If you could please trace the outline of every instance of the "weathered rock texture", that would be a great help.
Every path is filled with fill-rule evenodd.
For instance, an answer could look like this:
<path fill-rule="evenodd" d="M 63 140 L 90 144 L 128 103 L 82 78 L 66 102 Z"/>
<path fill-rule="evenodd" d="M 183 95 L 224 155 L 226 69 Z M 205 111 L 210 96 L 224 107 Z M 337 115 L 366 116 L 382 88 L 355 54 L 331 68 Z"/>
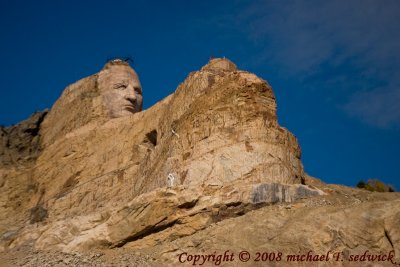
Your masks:
<path fill-rule="evenodd" d="M 3 164 L 0 168 L 0 198 L 1 204 L 0 245 L 2 250 L 10 250 L 31 242 L 37 250 L 55 249 L 67 252 L 100 248 L 123 248 L 147 251 L 150 247 L 157 260 L 176 264 L 176 253 L 187 247 L 189 251 L 223 248 L 238 249 L 258 249 L 292 250 L 308 249 L 325 253 L 327 249 L 394 249 L 399 254 L 399 229 L 396 223 L 400 213 L 397 193 L 372 202 L 356 201 L 357 197 L 343 198 L 346 189 L 335 190 L 306 177 L 300 160 L 301 152 L 295 136 L 277 124 L 275 97 L 269 84 L 253 74 L 239 70 L 227 59 L 213 59 L 199 71 L 191 73 L 174 93 L 147 110 L 125 117 L 109 119 L 98 91 L 97 74 L 81 80 L 67 88 L 41 124 L 39 133 L 41 151 L 33 165 L 24 168 Z M 323 201 L 344 201 L 337 208 L 313 207 L 307 199 L 319 199 Z M 286 208 L 281 209 L 284 202 L 296 205 L 295 213 Z"/>
<path fill-rule="evenodd" d="M 34 161 L 40 152 L 40 143 L 39 132 L 41 124 L 47 113 L 47 111 L 33 113 L 30 118 L 16 125 L 8 127 L 0 127 L 0 166 L 8 166 L 12 165 L 16 166 L 25 164 Z"/>

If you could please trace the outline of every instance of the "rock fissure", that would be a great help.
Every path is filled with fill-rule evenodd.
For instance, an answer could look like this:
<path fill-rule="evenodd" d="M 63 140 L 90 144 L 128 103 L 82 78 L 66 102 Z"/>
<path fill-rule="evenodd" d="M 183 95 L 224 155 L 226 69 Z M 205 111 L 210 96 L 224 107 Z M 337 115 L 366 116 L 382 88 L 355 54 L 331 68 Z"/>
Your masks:
<path fill-rule="evenodd" d="M 173 227 L 176 223 L 176 220 L 169 223 L 158 227 L 154 226 L 147 228 L 142 231 L 130 236 L 114 245 L 111 245 L 110 248 L 122 247 L 123 246 L 128 243 L 140 240 L 147 236 L 152 235 L 153 235 L 166 229 L 169 228 Z"/>
<path fill-rule="evenodd" d="M 391 238 L 390 237 L 389 233 L 385 228 L 384 233 L 384 235 L 387 240 L 393 249 L 394 249 L 394 245 Z"/>

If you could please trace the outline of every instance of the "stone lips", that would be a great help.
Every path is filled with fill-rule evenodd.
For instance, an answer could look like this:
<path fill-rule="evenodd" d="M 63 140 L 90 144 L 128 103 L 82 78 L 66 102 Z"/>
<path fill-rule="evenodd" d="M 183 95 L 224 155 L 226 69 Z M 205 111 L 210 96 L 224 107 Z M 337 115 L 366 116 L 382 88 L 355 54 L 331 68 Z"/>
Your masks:
<path fill-rule="evenodd" d="M 15 227 L 1 227 L 2 233 L 7 234 L 1 241 L 3 249 L 16 247 L 30 240 L 34 240 L 36 248 L 43 249 L 53 248 L 66 251 L 104 247 L 151 247 L 161 241 L 170 242 L 198 233 L 220 221 L 241 216 L 250 216 L 253 210 L 262 208 L 275 203 L 292 203 L 308 197 L 325 195 L 322 191 L 302 184 L 308 183 L 301 162 L 301 150 L 295 137 L 277 123 L 275 98 L 271 86 L 265 81 L 250 73 L 238 70 L 234 64 L 226 59 L 213 59 L 199 71 L 191 73 L 175 92 L 147 110 L 124 117 L 110 119 L 98 91 L 97 74 L 81 80 L 67 88 L 46 117 L 40 127 L 41 152 L 33 165 L 23 169 L 1 167 L 3 186 L 0 187 L 3 207 L 12 207 L 16 200 L 5 196 L 21 195 L 16 213 L 9 208 L 4 209 L 2 220 L 4 226 L 16 221 Z M 389 222 L 391 240 L 398 250 L 398 234 Z M 174 187 L 166 189 L 168 175 L 174 176 Z M 43 216 L 31 213 L 36 210 L 45 211 Z M 19 181 L 17 186 L 11 182 L 12 177 Z M 391 216 L 398 216 L 398 211 L 391 211 Z M 34 214 L 36 223 L 29 224 Z"/>

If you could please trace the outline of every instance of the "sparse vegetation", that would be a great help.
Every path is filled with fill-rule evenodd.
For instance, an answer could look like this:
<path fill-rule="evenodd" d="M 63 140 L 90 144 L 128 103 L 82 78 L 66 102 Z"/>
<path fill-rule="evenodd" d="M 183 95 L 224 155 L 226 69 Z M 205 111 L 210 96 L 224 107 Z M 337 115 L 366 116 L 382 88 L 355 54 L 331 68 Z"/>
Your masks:
<path fill-rule="evenodd" d="M 359 181 L 356 186 L 359 188 L 362 188 L 372 192 L 395 192 L 395 188 L 391 185 L 387 185 L 383 182 L 377 179 L 369 179 L 366 184 L 363 180 L 361 180 Z"/>

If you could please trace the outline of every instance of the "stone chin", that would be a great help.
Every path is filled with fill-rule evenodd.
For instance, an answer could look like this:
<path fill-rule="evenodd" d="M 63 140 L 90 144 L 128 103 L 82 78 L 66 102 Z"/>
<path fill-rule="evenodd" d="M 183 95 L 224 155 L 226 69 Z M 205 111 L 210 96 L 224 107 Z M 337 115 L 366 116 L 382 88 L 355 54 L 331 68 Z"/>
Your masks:
<path fill-rule="evenodd" d="M 123 109 L 123 110 L 112 112 L 110 112 L 110 117 L 113 118 L 117 118 L 122 117 L 129 116 L 135 113 L 134 111 L 131 111 L 127 109 Z"/>
<path fill-rule="evenodd" d="M 113 118 L 128 116 L 141 111 L 142 109 L 142 100 L 140 96 L 136 97 L 136 98 L 133 103 L 123 97 L 117 93 L 115 93 L 109 92 L 103 95 L 103 101 L 104 105 L 108 111 L 110 117 Z"/>
<path fill-rule="evenodd" d="M 119 109 L 111 109 L 109 112 L 110 117 L 113 118 L 117 118 L 122 117 L 129 116 L 133 114 L 141 111 L 142 110 L 138 108 L 140 107 L 123 107 Z"/>

